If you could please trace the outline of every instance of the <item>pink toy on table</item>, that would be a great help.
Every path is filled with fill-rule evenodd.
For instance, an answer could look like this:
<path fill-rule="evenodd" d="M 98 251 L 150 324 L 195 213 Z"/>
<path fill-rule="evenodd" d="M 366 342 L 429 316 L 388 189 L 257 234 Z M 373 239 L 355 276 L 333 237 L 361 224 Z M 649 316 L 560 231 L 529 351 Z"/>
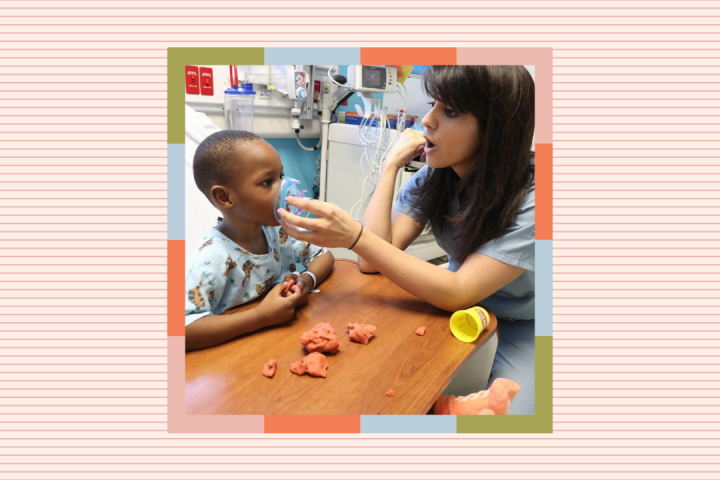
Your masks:
<path fill-rule="evenodd" d="M 435 404 L 434 411 L 435 415 L 505 415 L 508 413 L 510 404 L 513 399 L 520 389 L 519 385 L 511 380 L 503 378 L 497 378 L 493 383 L 489 389 L 472 394 L 464 397 L 446 396 L 441 396 Z"/>

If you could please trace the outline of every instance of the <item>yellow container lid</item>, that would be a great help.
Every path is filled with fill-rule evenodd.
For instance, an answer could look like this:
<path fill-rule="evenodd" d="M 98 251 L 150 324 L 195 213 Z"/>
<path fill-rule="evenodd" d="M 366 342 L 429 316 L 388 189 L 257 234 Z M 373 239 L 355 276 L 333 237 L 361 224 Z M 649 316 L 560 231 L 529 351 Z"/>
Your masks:
<path fill-rule="evenodd" d="M 490 315 L 483 307 L 475 306 L 468 309 L 455 312 L 451 317 L 450 322 L 450 327 L 454 336 L 463 342 L 470 343 L 476 340 L 480 334 L 490 324 Z"/>

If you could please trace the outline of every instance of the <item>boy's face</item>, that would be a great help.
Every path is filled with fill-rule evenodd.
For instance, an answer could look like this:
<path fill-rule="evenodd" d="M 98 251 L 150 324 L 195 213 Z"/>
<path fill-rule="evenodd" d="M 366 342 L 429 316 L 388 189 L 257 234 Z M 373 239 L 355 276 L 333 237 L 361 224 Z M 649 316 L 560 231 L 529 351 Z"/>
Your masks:
<path fill-rule="evenodd" d="M 278 153 L 270 144 L 261 140 L 256 140 L 242 146 L 243 154 L 237 157 L 237 167 L 233 179 L 233 185 L 228 185 L 237 201 L 236 215 L 249 222 L 271 226 L 279 225 L 275 218 L 273 210 L 275 198 L 283 175 L 283 167 Z"/>

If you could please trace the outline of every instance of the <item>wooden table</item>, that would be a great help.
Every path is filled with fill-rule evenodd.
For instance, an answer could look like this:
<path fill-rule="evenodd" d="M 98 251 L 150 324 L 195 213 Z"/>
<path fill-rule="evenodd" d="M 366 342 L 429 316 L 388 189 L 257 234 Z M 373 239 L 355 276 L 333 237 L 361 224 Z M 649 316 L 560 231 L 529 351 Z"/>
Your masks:
<path fill-rule="evenodd" d="M 467 344 L 455 339 L 449 329 L 449 313 L 433 307 L 402 290 L 383 276 L 361 274 L 355 261 L 338 259 L 330 276 L 319 287 L 321 294 L 311 294 L 308 305 L 297 311 L 292 322 L 259 331 L 215 347 L 186 354 L 186 373 L 185 400 L 187 414 L 426 414 L 465 360 L 494 334 L 497 324 L 495 318 L 474 344 Z M 290 363 L 301 359 L 307 354 L 299 341 L 301 334 L 321 322 L 330 322 L 340 338 L 340 351 L 328 356 L 329 366 L 327 378 L 293 375 L 289 369 Z M 377 325 L 377 332 L 368 345 L 350 342 L 345 327 L 350 321 Z M 278 360 L 276 376 L 270 380 L 261 374 L 263 366 L 271 357 Z M 419 326 L 427 326 L 425 337 L 414 335 Z M 383 395 L 389 388 L 395 392 L 393 399 Z M 240 308 L 255 308 L 256 302 Z"/>

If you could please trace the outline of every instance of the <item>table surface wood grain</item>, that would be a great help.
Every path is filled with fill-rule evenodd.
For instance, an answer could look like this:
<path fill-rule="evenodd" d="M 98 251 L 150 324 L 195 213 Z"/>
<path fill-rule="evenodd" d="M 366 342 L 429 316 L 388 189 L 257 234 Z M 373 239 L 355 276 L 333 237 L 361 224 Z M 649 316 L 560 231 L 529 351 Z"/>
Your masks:
<path fill-rule="evenodd" d="M 497 324 L 494 315 L 489 326 L 475 343 L 467 344 L 455 339 L 449 328 L 449 313 L 436 308 L 407 293 L 380 274 L 367 275 L 359 272 L 356 262 L 338 259 L 330 276 L 319 287 L 321 294 L 311 294 L 308 305 L 298 310 L 291 321 L 279 326 L 267 328 L 212 348 L 187 353 L 185 363 L 185 401 L 187 414 L 246 414 L 282 415 L 426 414 L 466 359 L 495 333 Z M 291 374 L 289 364 L 300 360 L 307 354 L 300 342 L 301 334 L 321 322 L 330 322 L 336 330 L 341 343 L 338 352 L 328 356 L 329 367 L 326 379 Z M 378 327 L 368 346 L 349 341 L 346 329 L 348 322 L 368 323 Z M 263 365 L 272 357 L 278 362 L 276 375 L 271 380 L 261 375 Z M 421 326 L 428 327 L 425 336 L 417 336 L 414 331 Z M 384 396 L 388 389 L 394 390 L 394 398 Z M 239 308 L 255 308 L 256 302 Z"/>

